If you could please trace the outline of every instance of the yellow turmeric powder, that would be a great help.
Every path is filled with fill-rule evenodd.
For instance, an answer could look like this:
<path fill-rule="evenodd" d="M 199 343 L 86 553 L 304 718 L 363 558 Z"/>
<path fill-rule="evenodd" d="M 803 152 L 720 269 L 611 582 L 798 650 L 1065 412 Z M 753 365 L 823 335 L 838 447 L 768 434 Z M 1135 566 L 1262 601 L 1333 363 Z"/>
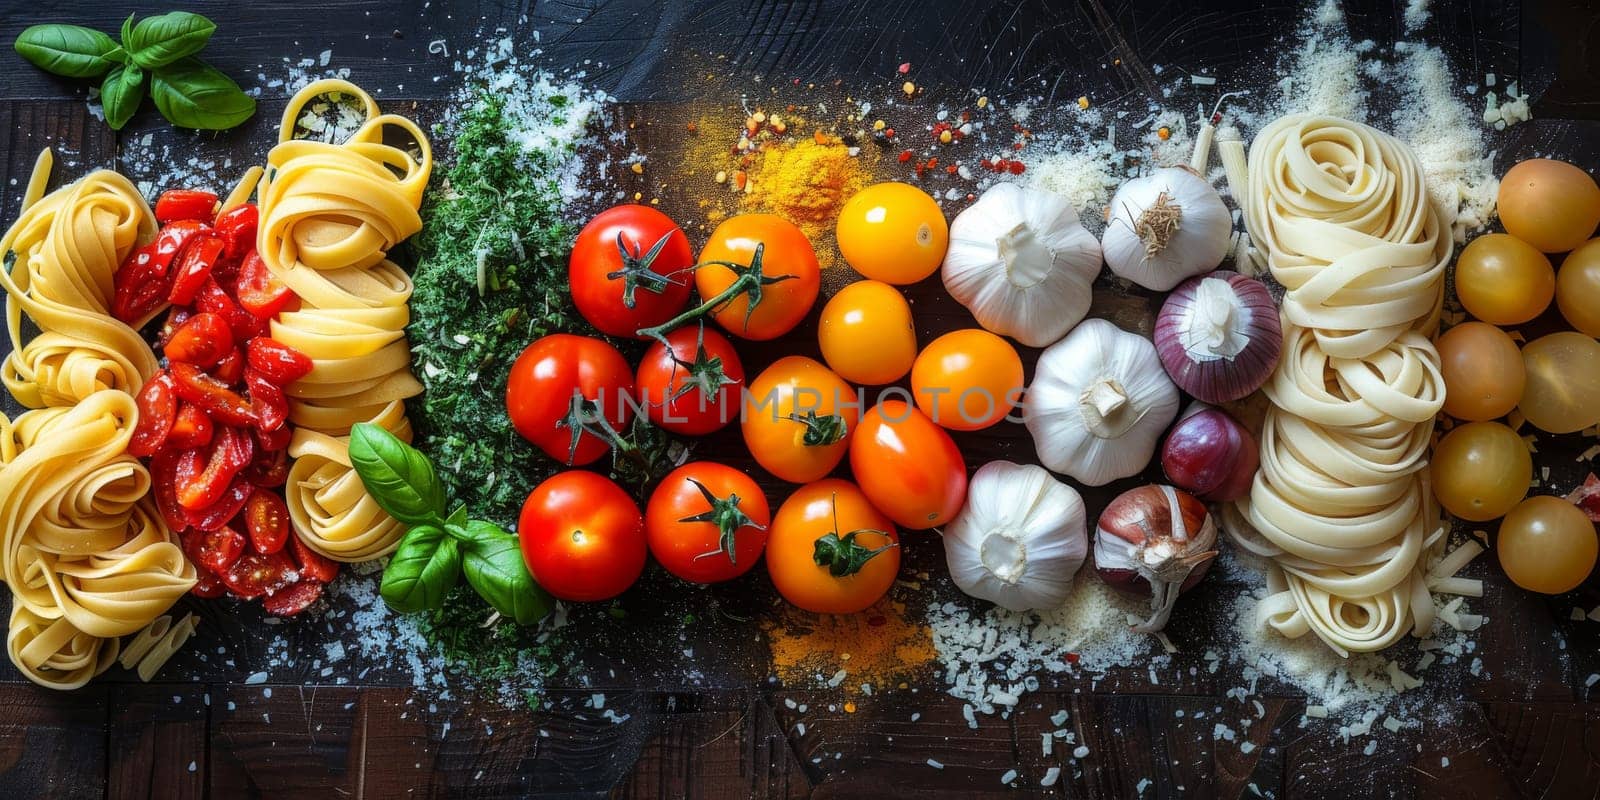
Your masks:
<path fill-rule="evenodd" d="M 880 691 L 916 677 L 938 656 L 929 627 L 907 619 L 904 604 L 886 599 L 869 609 L 853 615 L 816 615 L 786 606 L 778 618 L 763 623 L 771 652 L 773 673 L 787 685 L 796 686 L 828 682 L 842 669 L 846 675 L 838 685 L 855 694 L 865 683 Z"/>

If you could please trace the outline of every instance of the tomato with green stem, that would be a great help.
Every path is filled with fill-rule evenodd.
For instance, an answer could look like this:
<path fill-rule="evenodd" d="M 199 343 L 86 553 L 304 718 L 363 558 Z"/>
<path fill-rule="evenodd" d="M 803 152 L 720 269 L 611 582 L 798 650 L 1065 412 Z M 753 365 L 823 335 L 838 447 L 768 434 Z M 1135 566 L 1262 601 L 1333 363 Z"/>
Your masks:
<path fill-rule="evenodd" d="M 787 220 L 772 214 L 740 214 L 723 221 L 713 232 L 702 252 L 693 276 L 702 304 L 658 325 L 636 331 L 639 336 L 660 340 L 666 333 L 682 325 L 708 315 L 734 336 L 759 341 L 774 339 L 793 329 L 812 308 L 820 288 L 820 272 L 814 249 L 804 233 Z"/>
<path fill-rule="evenodd" d="M 746 392 L 740 430 L 751 454 L 764 469 L 783 480 L 801 484 L 823 478 L 842 460 L 849 446 L 849 436 L 859 420 L 860 401 L 854 389 L 821 363 L 803 356 L 788 356 L 773 363 L 757 377 Z"/>
<path fill-rule="evenodd" d="M 689 298 L 694 258 L 687 236 L 668 216 L 648 205 L 628 204 L 612 207 L 592 218 L 577 235 L 570 257 L 568 273 L 573 301 L 581 315 L 603 333 L 619 337 L 640 338 L 639 329 L 665 322 L 684 307 Z"/>
<path fill-rule="evenodd" d="M 759 560 L 766 544 L 771 513 L 764 493 L 750 476 L 729 466 L 712 462 L 691 462 L 669 473 L 651 494 L 646 511 L 646 529 L 650 552 L 670 573 L 689 582 L 707 584 L 729 580 L 744 574 Z"/>
<path fill-rule="evenodd" d="M 511 369 L 506 390 L 506 403 L 510 420 L 519 434 L 556 460 L 569 466 L 593 463 L 614 446 L 625 446 L 617 431 L 625 430 L 635 406 L 633 372 L 622 355 L 610 344 L 600 339 L 569 334 L 553 334 L 532 342 L 515 361 Z"/>
<path fill-rule="evenodd" d="M 799 487 L 780 507 L 774 519 L 767 546 L 766 565 L 775 587 L 788 602 L 808 612 L 834 614 L 852 614 L 870 607 L 886 594 L 899 572 L 898 534 L 892 521 L 872 505 L 857 486 L 842 479 L 825 479 Z"/>
<path fill-rule="evenodd" d="M 598 474 L 580 469 L 558 473 L 535 487 L 524 502 L 519 518 L 518 535 L 525 563 L 537 582 L 554 596 L 564 600 L 584 602 L 604 601 L 622 593 L 637 580 L 646 563 L 647 547 L 644 519 L 631 496 L 617 484 Z"/>
<path fill-rule="evenodd" d="M 738 416 L 739 390 L 746 380 L 742 363 L 731 342 L 716 330 L 708 330 L 703 324 L 677 329 L 649 348 L 642 357 L 635 378 L 642 405 L 651 421 L 666 430 L 683 435 L 706 435 L 724 427 Z"/>

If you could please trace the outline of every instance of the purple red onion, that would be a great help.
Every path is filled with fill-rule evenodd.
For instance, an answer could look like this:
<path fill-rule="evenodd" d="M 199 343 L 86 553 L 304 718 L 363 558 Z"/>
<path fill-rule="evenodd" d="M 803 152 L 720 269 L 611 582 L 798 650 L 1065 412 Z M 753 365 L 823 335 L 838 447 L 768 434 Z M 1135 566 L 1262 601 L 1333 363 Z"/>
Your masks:
<path fill-rule="evenodd" d="M 1168 481 L 1208 502 L 1221 502 L 1241 499 L 1249 494 L 1259 463 L 1259 452 L 1256 440 L 1248 430 L 1228 413 L 1218 408 L 1196 403 L 1189 408 L 1168 433 L 1161 450 L 1161 464 Z"/>
<path fill-rule="evenodd" d="M 1132 629 L 1144 633 L 1159 631 L 1166 625 L 1178 596 L 1200 582 L 1216 553 L 1217 525 L 1204 504 L 1190 494 L 1165 485 L 1147 485 L 1125 492 L 1112 501 L 1100 516 L 1095 535 L 1093 554 L 1096 571 L 1109 586 L 1122 592 L 1151 598 L 1152 616 Z"/>
<path fill-rule="evenodd" d="M 1162 364 L 1178 388 L 1207 403 L 1225 403 L 1245 397 L 1266 383 L 1276 365 L 1283 345 L 1278 310 L 1265 284 L 1235 272 L 1220 270 L 1187 279 L 1170 293 L 1157 317 L 1153 339 Z"/>

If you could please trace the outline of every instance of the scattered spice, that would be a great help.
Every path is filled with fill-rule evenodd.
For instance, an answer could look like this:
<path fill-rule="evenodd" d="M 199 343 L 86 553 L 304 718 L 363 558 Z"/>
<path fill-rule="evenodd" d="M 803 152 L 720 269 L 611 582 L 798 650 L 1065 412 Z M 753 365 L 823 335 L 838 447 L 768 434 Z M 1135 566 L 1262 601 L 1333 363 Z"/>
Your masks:
<path fill-rule="evenodd" d="M 930 627 L 907 619 L 905 604 L 886 599 L 863 612 L 852 615 L 816 615 L 786 606 L 773 618 L 763 622 L 771 652 L 773 673 L 786 685 L 847 684 L 855 692 L 863 685 L 878 686 L 894 685 L 903 678 L 914 678 L 938 656 Z M 853 704 L 845 709 L 853 711 Z"/>

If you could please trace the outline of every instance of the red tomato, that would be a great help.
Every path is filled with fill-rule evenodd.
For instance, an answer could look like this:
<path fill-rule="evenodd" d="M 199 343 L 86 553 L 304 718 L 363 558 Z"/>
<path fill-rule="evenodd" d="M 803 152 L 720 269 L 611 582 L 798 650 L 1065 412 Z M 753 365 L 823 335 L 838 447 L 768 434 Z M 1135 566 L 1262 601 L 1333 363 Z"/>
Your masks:
<path fill-rule="evenodd" d="M 704 584 L 729 580 L 745 573 L 755 564 L 764 550 L 771 520 L 769 505 L 763 492 L 750 476 L 729 466 L 711 462 L 695 462 L 683 465 L 667 475 L 651 495 L 646 511 L 646 529 L 650 551 L 666 570 L 687 581 Z"/>
<path fill-rule="evenodd" d="M 949 435 L 920 411 L 900 400 L 886 400 L 863 414 L 850 442 L 850 464 L 857 483 L 872 503 L 903 528 L 926 529 L 947 523 L 964 505 L 967 486 L 967 471 L 962 455 Z"/>
<path fill-rule="evenodd" d="M 294 582 L 297 574 L 293 563 L 284 551 L 268 555 L 247 551 L 236 560 L 228 571 L 219 574 L 223 582 L 232 593 L 242 599 L 252 599 L 265 594 L 272 594 Z"/>
<path fill-rule="evenodd" d="M 202 471 L 186 481 L 179 481 L 177 497 L 179 502 L 186 510 L 197 510 L 207 508 L 222 498 L 234 476 L 249 463 L 253 455 L 253 441 L 247 433 L 225 426 L 216 430 Z"/>
<path fill-rule="evenodd" d="M 215 230 L 224 243 L 224 258 L 231 262 L 238 262 L 254 249 L 260 211 L 254 203 L 244 203 L 218 215 L 215 224 Z"/>
<path fill-rule="evenodd" d="M 290 546 L 301 576 L 324 583 L 330 582 L 337 576 L 340 564 L 313 550 L 297 535 L 289 536 Z"/>
<path fill-rule="evenodd" d="M 273 382 L 281 386 L 286 386 L 310 373 L 314 365 L 310 358 L 297 350 L 270 338 L 258 337 L 249 341 L 247 348 L 249 365 L 264 375 Z"/>
<path fill-rule="evenodd" d="M 223 318 L 211 313 L 199 313 L 193 315 L 175 330 L 163 349 L 164 354 L 171 362 L 180 362 L 201 367 L 211 367 L 225 356 L 233 352 L 234 340 L 231 331 Z"/>
<path fill-rule="evenodd" d="M 257 429 L 267 433 L 283 429 L 287 421 L 288 411 L 288 400 L 282 388 L 253 367 L 247 367 L 244 371 L 244 380 L 249 391 L 250 401 Z"/>
<path fill-rule="evenodd" d="M 323 583 L 314 580 L 302 579 L 267 596 L 263 601 L 263 607 L 267 612 L 279 616 L 293 616 L 304 610 L 322 596 Z"/>
<path fill-rule="evenodd" d="M 245 367 L 247 363 L 247 357 L 243 348 L 238 346 L 222 357 L 210 370 L 212 375 L 227 385 L 233 385 L 242 381 Z"/>
<path fill-rule="evenodd" d="M 190 560 L 211 573 L 225 574 L 243 554 L 246 542 L 245 537 L 226 525 L 216 530 L 209 532 L 191 531 L 186 533 L 181 537 L 184 549 Z"/>
<path fill-rule="evenodd" d="M 209 444 L 214 434 L 214 424 L 199 407 L 183 401 L 179 406 L 166 441 L 166 447 L 183 450 L 203 447 Z M 134 452 L 131 443 L 128 452 Z"/>
<path fill-rule="evenodd" d="M 578 233 L 569 261 L 569 280 L 573 302 L 584 318 L 610 336 L 638 338 L 636 331 L 668 321 L 684 307 L 689 297 L 694 257 L 687 237 L 669 217 L 648 205 L 625 204 L 600 212 Z"/>
<path fill-rule="evenodd" d="M 588 471 L 574 470 L 556 474 L 535 487 L 524 503 L 519 518 L 518 534 L 525 562 L 537 582 L 553 595 L 564 600 L 590 602 L 609 599 L 625 591 L 642 573 L 646 560 L 647 548 L 643 517 L 633 499 L 621 487 L 603 476 Z"/>
<path fill-rule="evenodd" d="M 209 506 L 203 508 L 183 511 L 185 520 L 189 526 L 204 531 L 215 530 L 227 524 L 240 513 L 256 488 L 242 477 L 236 476 L 228 485 L 219 499 Z"/>
<path fill-rule="evenodd" d="M 165 191 L 158 197 L 154 210 L 156 221 L 163 224 L 177 220 L 212 221 L 218 199 L 216 194 L 203 190 L 174 189 Z"/>
<path fill-rule="evenodd" d="M 600 339 L 566 334 L 552 334 L 530 344 L 511 367 L 506 393 L 506 403 L 510 419 L 517 432 L 556 460 L 569 465 L 589 464 L 606 454 L 611 444 L 594 430 L 602 420 L 618 431 L 625 429 L 635 407 L 633 375 L 625 359 L 612 345 Z"/>
<path fill-rule="evenodd" d="M 722 334 L 699 325 L 677 329 L 666 336 L 667 345 L 656 342 L 645 353 L 640 362 L 635 380 L 642 404 L 652 421 L 666 430 L 685 435 L 705 435 L 724 427 L 738 417 L 740 392 L 745 378 L 743 366 L 731 342 Z"/>
<path fill-rule="evenodd" d="M 178 305 L 186 305 L 190 303 L 222 255 L 225 247 L 223 241 L 213 233 L 208 231 L 196 236 L 188 243 L 173 269 L 171 283 L 167 298 L 169 302 Z"/>
<path fill-rule="evenodd" d="M 144 384 L 137 397 L 138 419 L 126 451 L 135 456 L 150 456 L 163 447 L 172 432 L 177 412 L 175 383 L 167 372 L 160 371 Z"/>
<path fill-rule="evenodd" d="M 257 488 L 252 493 L 243 510 L 247 530 L 251 544 L 257 552 L 265 554 L 275 553 L 283 549 L 288 537 L 290 528 L 288 509 L 284 500 L 273 492 Z"/>
<path fill-rule="evenodd" d="M 239 306 L 259 319 L 269 320 L 297 298 L 294 292 L 274 275 L 256 252 L 252 249 L 244 258 L 240 265 L 236 279 L 236 292 Z"/>
<path fill-rule="evenodd" d="M 201 569 L 196 583 L 191 590 L 191 594 L 204 599 L 214 599 L 224 595 L 226 588 L 218 577 L 207 570 Z"/>

